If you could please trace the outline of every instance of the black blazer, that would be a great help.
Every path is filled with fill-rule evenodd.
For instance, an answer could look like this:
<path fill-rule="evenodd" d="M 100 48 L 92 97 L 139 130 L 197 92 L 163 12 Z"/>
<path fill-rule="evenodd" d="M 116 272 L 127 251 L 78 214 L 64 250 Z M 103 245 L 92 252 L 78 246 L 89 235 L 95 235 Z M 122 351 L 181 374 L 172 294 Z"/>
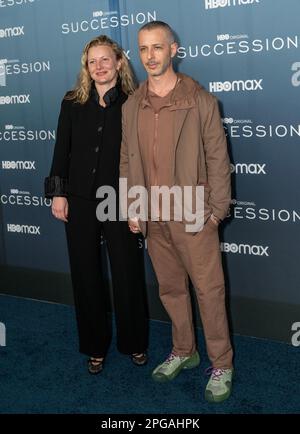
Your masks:
<path fill-rule="evenodd" d="M 85 104 L 80 104 L 70 100 L 63 99 L 58 122 L 57 135 L 50 174 L 45 180 L 45 197 L 74 195 L 89 199 L 95 198 L 96 189 L 102 185 L 110 185 L 118 190 L 120 149 L 122 135 L 121 116 L 121 108 L 128 96 L 122 92 L 121 87 L 117 86 L 108 91 L 104 97 L 106 108 L 101 107 L 98 102 L 99 97 L 95 88 L 92 89 L 90 97 Z"/>

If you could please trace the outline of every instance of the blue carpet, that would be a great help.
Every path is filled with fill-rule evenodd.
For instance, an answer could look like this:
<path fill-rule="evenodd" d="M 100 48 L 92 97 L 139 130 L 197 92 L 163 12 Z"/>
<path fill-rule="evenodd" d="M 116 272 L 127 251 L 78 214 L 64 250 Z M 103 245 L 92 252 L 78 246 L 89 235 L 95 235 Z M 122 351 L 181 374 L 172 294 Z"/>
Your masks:
<path fill-rule="evenodd" d="M 6 325 L 7 340 L 5 346 L 0 347 L 0 413 L 98 413 L 102 414 L 121 413 L 158 413 L 162 414 L 187 413 L 199 414 L 212 413 L 264 414 L 269 413 L 300 413 L 300 349 L 287 344 L 248 337 L 234 336 L 235 356 L 235 378 L 232 397 L 220 405 L 207 403 L 204 398 L 204 390 L 207 380 L 204 371 L 209 365 L 204 346 L 202 334 L 199 330 L 199 346 L 202 360 L 199 368 L 183 372 L 172 382 L 165 384 L 154 383 L 151 378 L 151 370 L 166 357 L 171 345 L 171 328 L 169 324 L 151 321 L 150 334 L 149 363 L 143 367 L 134 367 L 128 357 L 117 352 L 113 339 L 102 374 L 92 377 L 86 370 L 86 357 L 77 352 L 77 334 L 73 307 L 6 296 L 0 296 L 0 321 Z"/>

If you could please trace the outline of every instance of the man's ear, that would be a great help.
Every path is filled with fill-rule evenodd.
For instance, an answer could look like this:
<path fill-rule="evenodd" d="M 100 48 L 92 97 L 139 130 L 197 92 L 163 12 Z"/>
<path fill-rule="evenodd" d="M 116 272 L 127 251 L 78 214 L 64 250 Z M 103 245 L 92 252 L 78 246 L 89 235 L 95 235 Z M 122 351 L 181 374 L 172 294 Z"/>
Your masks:
<path fill-rule="evenodd" d="M 176 53 L 177 53 L 178 45 L 176 42 L 173 42 L 171 45 L 171 56 L 172 58 L 175 57 Z"/>

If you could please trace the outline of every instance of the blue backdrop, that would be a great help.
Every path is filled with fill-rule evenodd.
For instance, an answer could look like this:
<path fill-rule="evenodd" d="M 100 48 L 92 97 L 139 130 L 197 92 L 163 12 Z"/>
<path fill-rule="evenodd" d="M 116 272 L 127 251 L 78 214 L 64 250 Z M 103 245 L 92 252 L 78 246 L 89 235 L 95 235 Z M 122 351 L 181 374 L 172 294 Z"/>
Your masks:
<path fill-rule="evenodd" d="M 1 235 L 0 242 L 1 292 L 66 302 L 70 302 L 70 286 L 68 278 L 69 266 L 63 224 L 51 217 L 50 201 L 43 198 L 43 181 L 50 168 L 61 99 L 67 90 L 73 87 L 80 67 L 80 57 L 84 44 L 102 32 L 122 44 L 140 81 L 146 78 L 139 61 L 137 46 L 137 30 L 145 23 L 156 19 L 168 22 L 177 33 L 179 45 L 175 68 L 192 76 L 218 97 L 232 161 L 233 204 L 221 237 L 234 331 L 289 340 L 293 323 L 300 320 L 299 224 L 300 220 L 299 192 L 300 130 L 299 114 L 300 78 L 300 37 L 299 28 L 300 0 L 110 0 L 0 0 L 0 201 Z M 157 296 L 157 286 L 149 259 L 146 253 L 147 277 L 151 314 L 155 318 L 165 317 Z"/>

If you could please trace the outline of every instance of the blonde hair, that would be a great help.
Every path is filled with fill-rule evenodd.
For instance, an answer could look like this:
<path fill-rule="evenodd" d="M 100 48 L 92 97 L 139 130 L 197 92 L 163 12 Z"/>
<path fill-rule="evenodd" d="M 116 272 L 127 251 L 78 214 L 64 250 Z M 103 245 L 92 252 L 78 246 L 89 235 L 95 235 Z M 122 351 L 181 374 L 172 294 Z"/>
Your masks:
<path fill-rule="evenodd" d="M 64 99 L 73 100 L 83 105 L 88 100 L 92 85 L 92 80 L 89 73 L 87 63 L 89 49 L 93 47 L 102 45 L 111 47 L 116 56 L 116 59 L 121 61 L 121 65 L 118 72 L 121 85 L 123 92 L 128 95 L 133 93 L 136 88 L 131 68 L 125 54 L 120 46 L 114 41 L 105 35 L 100 35 L 86 44 L 83 51 L 81 59 L 81 68 L 75 88 L 66 95 Z"/>

